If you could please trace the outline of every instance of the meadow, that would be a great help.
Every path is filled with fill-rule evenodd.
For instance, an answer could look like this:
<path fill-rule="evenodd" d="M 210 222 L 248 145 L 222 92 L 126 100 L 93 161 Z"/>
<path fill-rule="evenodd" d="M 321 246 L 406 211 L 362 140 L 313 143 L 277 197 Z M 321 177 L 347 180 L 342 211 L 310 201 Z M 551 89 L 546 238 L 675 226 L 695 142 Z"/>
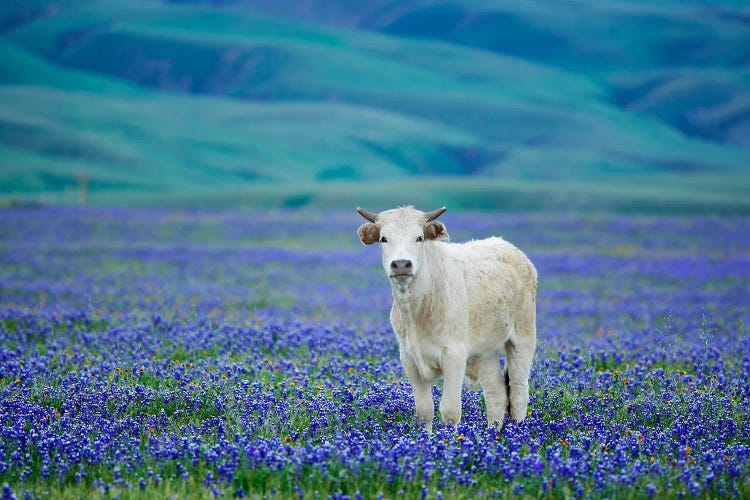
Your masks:
<path fill-rule="evenodd" d="M 442 217 L 455 241 L 500 234 L 527 252 L 539 271 L 538 322 L 539 344 L 531 375 L 531 400 L 527 420 L 487 430 L 481 391 L 465 389 L 462 422 L 456 430 L 437 424 L 432 436 L 419 430 L 413 419 L 413 401 L 388 321 L 390 292 L 377 248 L 361 247 L 354 233 L 361 220 L 354 211 L 228 211 L 43 208 L 3 210 L 0 215 L 0 475 L 3 498 L 492 498 L 520 495 L 543 498 L 618 498 L 747 497 L 750 493 L 750 307 L 750 218 L 736 217 L 447 213 Z"/>

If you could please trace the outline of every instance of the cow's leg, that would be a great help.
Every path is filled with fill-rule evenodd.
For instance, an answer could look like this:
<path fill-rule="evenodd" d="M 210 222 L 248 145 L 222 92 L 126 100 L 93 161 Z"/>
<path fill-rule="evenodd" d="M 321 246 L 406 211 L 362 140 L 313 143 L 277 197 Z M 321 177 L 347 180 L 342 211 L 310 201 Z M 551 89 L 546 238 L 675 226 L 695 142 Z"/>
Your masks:
<path fill-rule="evenodd" d="M 487 415 L 488 427 L 496 427 L 500 428 L 503 426 L 505 414 L 507 409 L 508 400 L 506 384 L 502 378 L 499 363 L 499 353 L 493 353 L 482 357 L 479 374 L 479 380 L 484 393 Z"/>
<path fill-rule="evenodd" d="M 428 433 L 432 433 L 432 427 L 434 416 L 434 402 L 432 396 L 432 384 L 423 380 L 419 372 L 413 359 L 407 354 L 401 354 L 401 360 L 404 367 L 412 389 L 415 402 L 416 418 L 419 425 L 425 429 Z"/>
<path fill-rule="evenodd" d="M 461 399 L 466 369 L 467 355 L 465 348 L 454 346 L 447 346 L 442 354 L 441 361 L 441 366 L 443 374 L 443 392 L 439 406 L 441 417 L 441 421 L 450 425 L 457 426 L 461 419 Z"/>
<path fill-rule="evenodd" d="M 521 421 L 525 419 L 527 412 L 529 397 L 529 388 L 528 383 L 531 365 L 536 346 L 535 297 L 529 293 L 522 301 L 516 313 L 514 333 L 505 344 L 506 356 L 507 379 L 510 403 L 510 414 L 514 420 Z"/>

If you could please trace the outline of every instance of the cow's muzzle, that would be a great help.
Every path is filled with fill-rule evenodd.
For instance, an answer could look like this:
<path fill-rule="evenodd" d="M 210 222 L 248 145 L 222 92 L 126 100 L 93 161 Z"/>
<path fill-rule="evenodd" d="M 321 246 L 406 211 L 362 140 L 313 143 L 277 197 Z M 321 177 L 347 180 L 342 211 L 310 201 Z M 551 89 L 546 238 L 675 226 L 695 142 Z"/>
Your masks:
<path fill-rule="evenodd" d="M 413 273 L 412 261 L 405 259 L 393 260 L 390 265 L 391 273 L 391 277 L 402 277 L 411 276 Z"/>

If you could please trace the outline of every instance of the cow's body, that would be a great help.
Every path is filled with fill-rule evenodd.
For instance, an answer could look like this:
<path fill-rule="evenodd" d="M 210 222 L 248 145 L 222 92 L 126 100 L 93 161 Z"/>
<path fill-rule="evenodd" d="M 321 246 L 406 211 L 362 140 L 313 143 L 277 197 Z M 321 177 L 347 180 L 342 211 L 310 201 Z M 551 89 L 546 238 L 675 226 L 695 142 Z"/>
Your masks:
<path fill-rule="evenodd" d="M 535 307 L 537 276 L 534 266 L 520 250 L 500 238 L 491 238 L 459 244 L 448 243 L 445 228 L 439 221 L 428 224 L 423 213 L 408 207 L 384 212 L 376 216 L 378 239 L 383 238 L 383 264 L 390 277 L 394 301 L 391 311 L 391 322 L 398 339 L 401 359 L 413 389 L 418 418 L 429 431 L 434 415 L 431 386 L 442 374 L 444 381 L 443 397 L 440 404 L 441 420 L 457 424 L 461 417 L 461 391 L 464 379 L 479 380 L 485 393 L 489 425 L 502 425 L 508 405 L 508 391 L 512 418 L 522 420 L 526 415 L 528 400 L 528 376 L 536 344 Z M 423 227 L 424 237 L 418 246 L 409 243 L 418 227 Z M 500 373 L 499 358 L 502 351 L 506 353 L 507 381 Z M 410 274 L 393 263 L 409 262 Z M 407 242 L 386 250 L 386 244 L 403 242 Z M 360 227 L 362 242 L 368 243 L 369 235 L 364 235 Z"/>

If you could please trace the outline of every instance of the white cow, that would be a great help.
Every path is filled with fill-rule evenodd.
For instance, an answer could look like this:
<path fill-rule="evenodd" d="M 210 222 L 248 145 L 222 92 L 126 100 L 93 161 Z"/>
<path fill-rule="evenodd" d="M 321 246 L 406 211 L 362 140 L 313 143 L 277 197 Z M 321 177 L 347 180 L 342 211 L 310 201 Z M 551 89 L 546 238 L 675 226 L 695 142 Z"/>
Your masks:
<path fill-rule="evenodd" d="M 443 375 L 443 395 L 439 405 L 441 421 L 456 426 L 461 420 L 461 393 L 465 376 L 474 383 L 478 380 L 484 392 L 489 426 L 502 427 L 506 411 L 517 421 L 525 419 L 528 403 L 528 380 L 536 343 L 535 306 L 538 274 L 528 258 L 515 246 L 497 237 L 457 244 L 449 242 L 445 224 L 436 220 L 447 208 L 425 213 L 410 207 L 401 207 L 376 214 L 357 207 L 358 212 L 369 221 L 358 228 L 358 236 L 365 246 L 380 241 L 383 266 L 392 287 L 393 302 L 390 318 L 400 346 L 400 358 L 413 390 L 418 423 L 431 433 L 434 410 L 431 388 L 436 379 Z M 499 357 L 504 349 L 506 356 L 506 373 L 501 375 Z"/>

